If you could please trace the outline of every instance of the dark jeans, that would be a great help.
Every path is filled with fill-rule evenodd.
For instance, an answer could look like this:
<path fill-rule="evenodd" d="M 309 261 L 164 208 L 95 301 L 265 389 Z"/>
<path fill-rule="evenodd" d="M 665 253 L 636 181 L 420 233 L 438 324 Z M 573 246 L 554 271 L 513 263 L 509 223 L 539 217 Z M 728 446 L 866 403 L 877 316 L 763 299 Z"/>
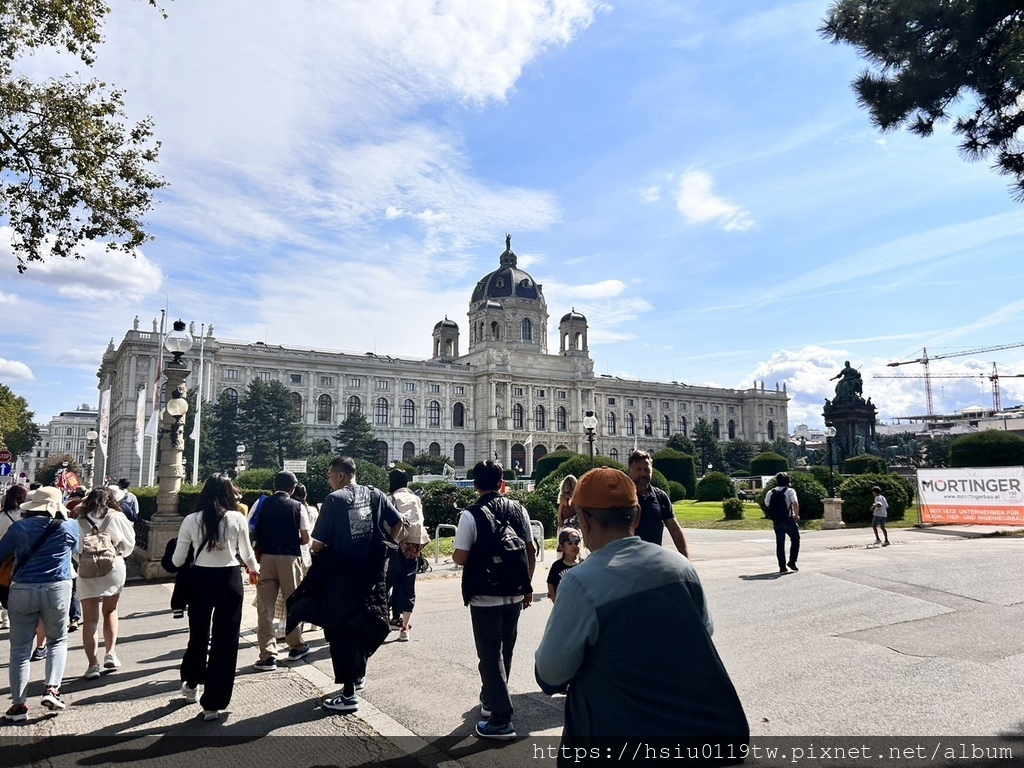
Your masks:
<path fill-rule="evenodd" d="M 518 622 L 522 609 L 522 601 L 514 604 L 491 607 L 471 607 L 471 615 L 474 637 L 479 663 L 478 667 L 482 681 L 481 700 L 491 711 L 490 723 L 502 727 L 511 721 L 513 710 L 507 684 L 512 662 L 513 652 L 517 637 Z"/>
<path fill-rule="evenodd" d="M 71 580 L 72 589 L 71 593 L 69 613 L 69 620 L 73 620 L 81 623 L 83 618 L 81 603 L 78 597 L 77 588 L 77 578 Z"/>
<path fill-rule="evenodd" d="M 415 603 L 415 586 L 418 564 L 418 559 L 408 559 L 400 550 L 390 553 L 386 575 L 386 584 L 389 594 L 389 607 L 391 617 L 400 619 L 403 612 L 413 612 Z"/>
<path fill-rule="evenodd" d="M 800 544 L 800 536 L 798 524 L 794 518 L 790 517 L 782 522 L 774 522 L 774 530 L 776 539 L 777 555 L 780 569 L 786 566 L 788 561 L 790 563 L 796 563 L 799 554 Z M 789 536 L 791 543 L 790 557 L 787 561 L 785 551 L 785 536 Z"/>
<path fill-rule="evenodd" d="M 223 710 L 230 703 L 235 677 L 242 610 L 243 591 L 240 570 L 237 566 L 219 567 L 202 567 L 193 565 L 190 570 L 190 593 L 188 609 L 189 635 L 188 645 L 181 664 L 180 677 L 191 686 L 202 683 L 205 687 L 200 703 L 206 710 Z"/>
<path fill-rule="evenodd" d="M 346 685 L 354 683 L 361 678 L 365 677 L 368 657 L 364 649 L 363 642 L 358 632 L 352 626 L 328 626 L 323 628 L 326 641 L 327 639 L 336 684 Z"/>

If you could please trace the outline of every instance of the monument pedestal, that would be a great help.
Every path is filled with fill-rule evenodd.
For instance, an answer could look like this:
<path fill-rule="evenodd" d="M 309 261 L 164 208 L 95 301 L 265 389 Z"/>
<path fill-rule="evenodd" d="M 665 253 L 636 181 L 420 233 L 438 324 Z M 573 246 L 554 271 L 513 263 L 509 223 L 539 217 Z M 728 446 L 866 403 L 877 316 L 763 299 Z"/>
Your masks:
<path fill-rule="evenodd" d="M 823 530 L 832 530 L 845 528 L 845 524 L 842 519 L 842 499 L 831 497 L 823 499 L 824 509 L 824 515 Z"/>
<path fill-rule="evenodd" d="M 147 580 L 173 578 L 173 575 L 169 573 L 162 567 L 161 562 L 168 543 L 173 539 L 177 537 L 181 522 L 181 518 L 174 520 L 165 520 L 153 519 L 149 521 L 147 550 L 146 551 L 146 560 L 141 565 L 141 576 Z"/>

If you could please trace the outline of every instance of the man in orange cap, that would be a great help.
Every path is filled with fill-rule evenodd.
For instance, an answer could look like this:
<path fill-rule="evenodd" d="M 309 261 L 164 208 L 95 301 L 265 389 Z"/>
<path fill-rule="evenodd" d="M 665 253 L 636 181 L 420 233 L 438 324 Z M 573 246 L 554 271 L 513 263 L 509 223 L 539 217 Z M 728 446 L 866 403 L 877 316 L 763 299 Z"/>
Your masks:
<path fill-rule="evenodd" d="M 741 703 L 711 639 L 713 628 L 698 575 L 685 556 L 637 538 L 632 532 L 639 509 L 635 485 L 627 475 L 611 467 L 589 470 L 579 481 L 572 499 L 590 557 L 564 575 L 535 659 L 536 679 L 546 694 L 568 691 L 562 742 L 563 747 L 602 744 L 607 740 L 641 737 L 745 744 L 750 734 Z"/>

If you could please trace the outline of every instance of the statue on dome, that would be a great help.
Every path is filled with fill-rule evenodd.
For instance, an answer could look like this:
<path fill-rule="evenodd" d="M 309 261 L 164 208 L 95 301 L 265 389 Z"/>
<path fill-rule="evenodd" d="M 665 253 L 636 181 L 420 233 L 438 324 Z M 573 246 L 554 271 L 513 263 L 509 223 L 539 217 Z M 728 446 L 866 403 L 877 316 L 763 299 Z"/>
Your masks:
<path fill-rule="evenodd" d="M 508 232 L 505 237 L 506 245 L 506 250 L 509 251 L 511 250 L 511 236 Z"/>

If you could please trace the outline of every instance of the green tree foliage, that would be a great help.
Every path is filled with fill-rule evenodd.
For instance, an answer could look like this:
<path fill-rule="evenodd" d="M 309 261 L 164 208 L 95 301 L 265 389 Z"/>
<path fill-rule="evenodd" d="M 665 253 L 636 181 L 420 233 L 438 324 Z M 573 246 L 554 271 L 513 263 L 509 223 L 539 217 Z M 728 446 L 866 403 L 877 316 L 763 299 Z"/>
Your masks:
<path fill-rule="evenodd" d="M 1021 49 L 1024 44 L 1024 12 L 1019 3 L 990 0 L 870 0 L 839 0 L 832 5 L 819 32 L 830 42 L 851 44 L 870 64 L 853 84 L 860 105 L 868 109 L 872 122 L 883 131 L 905 128 L 923 137 L 932 135 L 936 123 L 947 122 L 957 112 L 952 131 L 960 137 L 960 149 L 969 160 L 992 159 L 997 172 L 1011 177 L 1016 199 L 1024 201 L 1024 148 L 1019 139 L 1024 120 L 1020 106 L 1024 91 Z"/>
<path fill-rule="evenodd" d="M 233 470 L 237 457 L 236 447 L 243 441 L 238 421 L 238 408 L 237 401 L 222 392 L 217 402 L 204 404 L 201 428 L 201 441 L 200 464 L 201 473 L 205 478 L 214 473 Z"/>
<path fill-rule="evenodd" d="M 726 468 L 726 460 L 720 443 L 714 432 L 710 423 L 705 418 L 698 418 L 691 431 L 694 448 L 693 456 L 700 461 L 700 472 L 706 472 L 708 464 L 720 470 Z"/>
<path fill-rule="evenodd" d="M 808 471 L 826 490 L 829 486 L 830 473 L 828 466 L 817 465 L 809 467 Z M 843 477 L 838 473 L 834 473 L 834 482 L 837 488 Z"/>
<path fill-rule="evenodd" d="M 827 489 L 809 473 L 792 473 L 790 477 L 791 486 L 797 493 L 801 520 L 819 519 L 823 517 L 824 511 L 823 499 L 827 497 Z M 766 494 L 778 484 L 773 477 L 757 496 L 757 502 L 767 518 Z"/>
<path fill-rule="evenodd" d="M 842 483 L 840 495 L 843 501 L 842 512 L 844 521 L 848 523 L 861 523 L 870 522 L 872 518 L 871 508 L 874 497 L 870 487 L 877 485 L 881 490 L 889 505 L 888 518 L 892 520 L 902 520 L 913 498 L 913 490 L 908 482 L 895 475 L 887 474 L 862 474 L 847 479 Z"/>
<path fill-rule="evenodd" d="M 696 484 L 696 501 L 720 501 L 737 496 L 734 481 L 727 474 L 712 471 L 708 473 Z"/>
<path fill-rule="evenodd" d="M 408 463 L 416 470 L 414 474 L 433 474 L 442 475 L 444 470 L 445 465 L 453 466 L 453 462 L 450 457 L 438 455 L 436 456 L 427 452 L 423 452 L 411 458 Z"/>
<path fill-rule="evenodd" d="M 269 491 L 273 489 L 273 482 L 278 470 L 265 468 L 257 468 L 243 471 L 235 477 L 234 482 L 239 488 L 251 490 L 262 490 Z"/>
<path fill-rule="evenodd" d="M 744 519 L 744 504 L 739 498 L 728 498 L 723 501 L 723 515 L 725 520 L 740 520 Z"/>
<path fill-rule="evenodd" d="M 154 141 L 149 117 L 127 128 L 123 92 L 77 72 L 59 77 L 33 79 L 18 72 L 25 58 L 69 54 L 88 67 L 94 63 L 108 6 L 104 0 L 76 0 L 72 2 L 46 2 L 42 0 L 0 0 L 0 170 L 0 221 L 6 219 L 13 231 L 13 247 L 19 271 L 23 272 L 31 261 L 42 261 L 48 257 L 80 256 L 84 241 L 106 241 L 108 249 L 132 251 L 148 240 L 141 221 L 152 205 L 153 192 L 165 183 L 148 169 L 156 162 L 159 143 Z"/>
<path fill-rule="evenodd" d="M 780 472 L 788 471 L 789 467 L 789 461 L 783 456 L 774 452 L 769 451 L 756 456 L 750 463 L 750 469 L 751 475 L 759 476 L 770 475 L 774 475 Z"/>
<path fill-rule="evenodd" d="M 785 458 L 790 466 L 794 466 L 796 457 L 794 451 L 794 445 L 785 437 L 778 437 L 770 442 L 763 442 L 758 445 L 758 452 L 763 453 L 770 452 L 775 453 Z"/>
<path fill-rule="evenodd" d="M 682 433 L 674 433 L 669 439 L 666 444 L 667 449 L 675 450 L 693 456 L 695 450 L 693 442 L 689 437 Z"/>
<path fill-rule="evenodd" d="M 378 442 L 366 417 L 360 412 L 351 412 L 339 426 L 339 430 L 336 436 L 339 455 L 346 456 L 375 463 L 379 457 Z"/>
<path fill-rule="evenodd" d="M 923 437 L 919 439 L 921 458 L 922 456 L 921 466 L 929 468 L 945 468 L 950 466 L 950 449 L 953 437 L 943 435 Z"/>
<path fill-rule="evenodd" d="M 751 460 L 758 454 L 757 447 L 754 443 L 740 438 L 736 438 L 725 443 L 723 447 L 723 451 L 725 456 L 726 464 L 730 471 L 738 471 L 749 472 L 750 464 Z"/>
<path fill-rule="evenodd" d="M 567 450 L 556 450 L 547 454 L 536 462 L 533 476 L 535 483 L 539 484 L 561 464 L 568 459 L 580 456 L 580 454 Z"/>
<path fill-rule="evenodd" d="M 457 525 L 461 511 L 476 501 L 478 494 L 471 488 L 461 488 L 445 481 L 435 481 L 424 485 L 421 495 L 425 524 L 429 529 L 432 537 L 436 526 L 443 523 Z"/>
<path fill-rule="evenodd" d="M 673 481 L 681 484 L 684 488 L 687 497 L 694 498 L 696 491 L 696 471 L 693 456 L 670 448 L 666 448 L 655 452 L 652 456 L 654 468 L 662 473 L 668 481 Z"/>
<path fill-rule="evenodd" d="M 279 381 L 266 382 L 257 378 L 249 383 L 239 403 L 239 425 L 243 442 L 252 458 L 252 467 L 281 469 L 285 458 L 295 458 L 303 453 L 306 432 L 300 414 L 293 401 L 289 390 Z"/>
<path fill-rule="evenodd" d="M 555 537 L 558 528 L 557 517 L 557 504 L 550 497 L 550 493 L 512 491 L 508 493 L 508 497 L 520 502 L 526 507 L 530 519 L 539 521 L 543 526 L 545 538 Z"/>
<path fill-rule="evenodd" d="M 75 473 L 80 481 L 84 481 L 82 469 L 71 454 L 63 453 L 51 453 L 49 457 L 41 464 L 35 475 L 35 480 L 45 486 L 55 486 L 57 477 L 66 461 L 68 465 L 67 469 Z"/>
<path fill-rule="evenodd" d="M 305 456 L 312 456 L 330 454 L 333 452 L 333 446 L 330 440 L 325 438 L 317 438 L 309 442 L 304 451 Z"/>
<path fill-rule="evenodd" d="M 670 501 L 674 502 L 683 500 L 687 498 L 687 492 L 685 486 L 675 481 L 669 480 L 668 485 L 668 493 Z"/>
<path fill-rule="evenodd" d="M 848 458 L 844 461 L 843 470 L 845 474 L 872 474 L 887 473 L 887 468 L 884 460 L 880 457 L 869 454 L 862 454 L 860 455 Z"/>
<path fill-rule="evenodd" d="M 992 467 L 1024 465 L 1024 438 L 1009 432 L 990 430 L 960 437 L 952 441 L 950 448 L 950 467 Z"/>
<path fill-rule="evenodd" d="M 34 413 L 28 409 L 28 402 L 22 397 L 15 395 L 11 389 L 4 384 L 0 384 L 0 445 L 10 451 L 15 457 L 29 452 L 39 437 L 39 427 L 32 421 Z M 0 149 L 0 157 L 2 157 L 2 149 Z"/>

